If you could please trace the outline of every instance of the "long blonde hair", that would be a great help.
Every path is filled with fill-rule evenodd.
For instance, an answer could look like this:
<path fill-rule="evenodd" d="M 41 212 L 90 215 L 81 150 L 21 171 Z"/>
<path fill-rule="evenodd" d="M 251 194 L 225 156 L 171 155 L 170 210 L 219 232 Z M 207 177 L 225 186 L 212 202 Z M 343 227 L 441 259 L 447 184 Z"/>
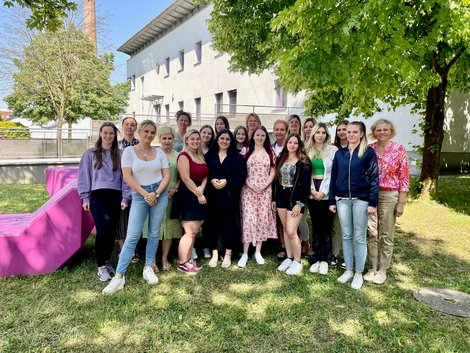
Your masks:
<path fill-rule="evenodd" d="M 320 159 L 323 160 L 327 157 L 330 144 L 330 139 L 331 139 L 328 128 L 326 124 L 319 121 L 313 128 L 309 138 L 306 144 L 305 150 L 310 159 L 317 158 L 318 153 L 320 155 Z M 321 148 L 317 149 L 314 137 L 316 133 L 322 127 L 326 132 L 326 136 Z"/>
<path fill-rule="evenodd" d="M 358 126 L 363 135 L 361 138 L 359 146 L 358 157 L 361 158 L 364 154 L 367 149 L 368 145 L 368 141 L 366 135 L 366 128 L 364 123 L 359 121 L 354 121 L 349 123 L 349 125 L 351 125 Z"/>
<path fill-rule="evenodd" d="M 200 142 L 200 144 L 196 153 L 196 155 L 189 149 L 186 141 L 189 136 L 193 134 L 197 134 L 200 138 L 200 132 L 194 129 L 189 129 L 186 133 L 184 137 L 184 141 L 183 150 L 193 157 L 195 157 L 199 159 L 203 162 L 205 162 L 204 155 L 202 148 L 202 142 Z"/>

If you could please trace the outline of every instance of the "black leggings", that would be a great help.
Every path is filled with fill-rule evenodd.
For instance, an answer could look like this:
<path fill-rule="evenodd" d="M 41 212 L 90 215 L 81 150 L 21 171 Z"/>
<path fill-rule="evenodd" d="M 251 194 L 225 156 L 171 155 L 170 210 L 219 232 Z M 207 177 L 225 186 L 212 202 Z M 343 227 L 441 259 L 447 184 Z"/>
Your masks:
<path fill-rule="evenodd" d="M 91 192 L 90 199 L 90 208 L 96 228 L 95 253 L 98 267 L 104 266 L 106 262 L 110 260 L 111 255 L 114 245 L 116 231 L 119 224 L 119 219 L 121 210 L 120 206 L 122 199 L 122 194 L 120 190 L 106 189 L 99 189 Z"/>

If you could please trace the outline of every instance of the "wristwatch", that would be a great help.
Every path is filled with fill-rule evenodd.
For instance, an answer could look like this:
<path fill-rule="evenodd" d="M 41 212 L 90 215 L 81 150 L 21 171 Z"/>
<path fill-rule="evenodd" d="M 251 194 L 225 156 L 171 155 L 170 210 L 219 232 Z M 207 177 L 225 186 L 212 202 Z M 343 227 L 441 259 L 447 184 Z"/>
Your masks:
<path fill-rule="evenodd" d="M 154 192 L 156 196 L 157 200 L 159 198 L 160 194 L 156 192 Z"/>

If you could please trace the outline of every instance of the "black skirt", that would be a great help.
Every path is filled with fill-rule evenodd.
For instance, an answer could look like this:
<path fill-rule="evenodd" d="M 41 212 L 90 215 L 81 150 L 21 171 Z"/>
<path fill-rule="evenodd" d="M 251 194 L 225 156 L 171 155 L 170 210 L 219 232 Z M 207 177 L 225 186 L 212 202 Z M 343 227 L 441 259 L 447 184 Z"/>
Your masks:
<path fill-rule="evenodd" d="M 175 195 L 170 215 L 170 219 L 178 219 L 181 221 L 204 221 L 207 217 L 207 205 L 199 204 L 197 197 L 189 190 L 182 181 L 177 193 Z M 202 184 L 199 182 L 194 182 L 198 187 Z"/>

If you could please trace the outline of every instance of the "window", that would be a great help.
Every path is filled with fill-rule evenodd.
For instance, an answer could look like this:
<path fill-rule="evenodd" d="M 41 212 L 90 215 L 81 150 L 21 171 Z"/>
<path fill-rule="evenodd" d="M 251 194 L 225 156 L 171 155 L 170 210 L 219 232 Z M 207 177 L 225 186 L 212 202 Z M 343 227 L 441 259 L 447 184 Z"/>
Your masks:
<path fill-rule="evenodd" d="M 160 65 L 158 62 L 155 66 L 155 70 L 157 75 L 159 75 L 160 71 Z"/>
<path fill-rule="evenodd" d="M 169 104 L 166 104 L 165 107 L 165 115 L 167 119 L 168 122 L 170 115 L 170 111 Z"/>
<path fill-rule="evenodd" d="M 144 98 L 144 76 L 141 76 L 140 79 L 141 83 L 140 92 L 140 97 L 143 98 Z"/>
<path fill-rule="evenodd" d="M 202 42 L 200 41 L 195 43 L 195 65 L 197 65 L 201 63 L 202 59 Z"/>
<path fill-rule="evenodd" d="M 228 91 L 229 103 L 229 113 L 230 115 L 234 115 L 236 114 L 237 98 L 237 91 L 236 89 L 234 90 Z"/>
<path fill-rule="evenodd" d="M 184 101 L 180 101 L 179 103 L 178 101 L 179 110 L 184 110 Z"/>
<path fill-rule="evenodd" d="M 196 118 L 200 118 L 201 116 L 201 98 L 199 97 L 194 99 L 195 103 L 195 110 Z"/>
<path fill-rule="evenodd" d="M 223 109 L 222 104 L 223 106 L 223 93 L 221 92 L 216 94 L 215 93 L 216 111 L 216 115 L 222 114 L 221 113 Z"/>
<path fill-rule="evenodd" d="M 183 71 L 184 69 L 184 50 L 180 50 L 182 51 L 179 51 L 178 57 L 179 61 L 179 68 L 178 72 Z"/>
<path fill-rule="evenodd" d="M 170 59 L 168 56 L 165 60 L 165 67 L 166 73 L 165 77 L 169 76 L 170 72 Z"/>
<path fill-rule="evenodd" d="M 135 75 L 133 75 L 130 77 L 131 87 L 131 91 L 134 91 L 135 89 Z"/>
<path fill-rule="evenodd" d="M 275 106 L 278 108 L 285 107 L 287 104 L 287 91 L 285 91 L 278 80 L 275 80 L 274 84 L 275 94 Z"/>

